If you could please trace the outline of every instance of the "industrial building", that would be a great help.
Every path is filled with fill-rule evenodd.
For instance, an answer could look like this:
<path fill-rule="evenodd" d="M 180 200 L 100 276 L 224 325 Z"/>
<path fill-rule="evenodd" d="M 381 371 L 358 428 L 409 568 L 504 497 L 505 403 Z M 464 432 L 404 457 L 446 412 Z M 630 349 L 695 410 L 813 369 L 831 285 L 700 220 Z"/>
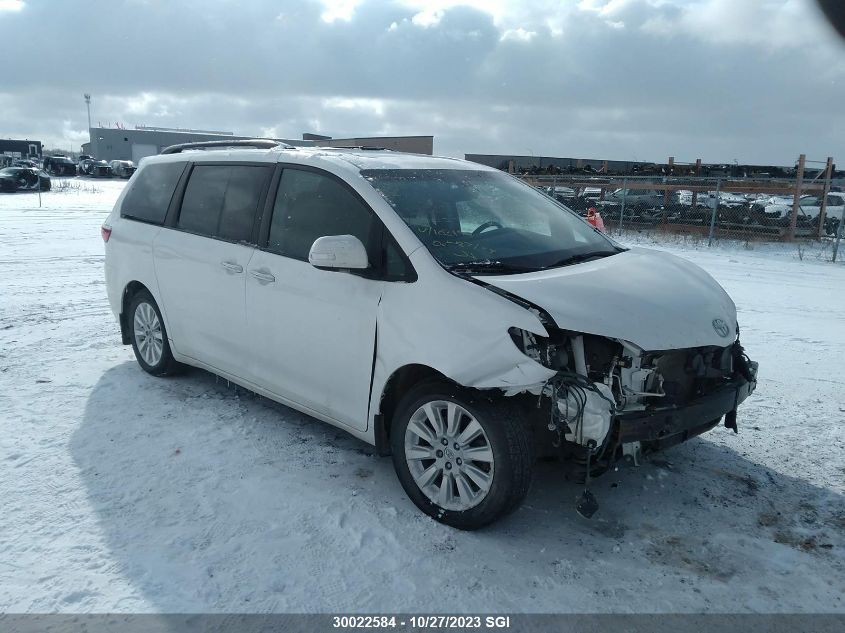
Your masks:
<path fill-rule="evenodd" d="M 21 140 L 9 139 L 0 139 L 0 154 L 14 158 L 40 158 L 42 155 L 42 145 L 41 141 L 25 139 Z"/>
<path fill-rule="evenodd" d="M 564 172 L 574 169 L 584 169 L 600 171 L 607 162 L 607 169 L 611 172 L 629 172 L 635 163 L 627 161 L 606 161 L 600 159 L 584 159 L 538 156 L 530 155 L 498 155 L 476 154 L 465 154 L 466 160 L 478 163 L 506 171 L 510 170 L 518 173 L 534 169 L 547 170 L 550 166 Z"/>
<path fill-rule="evenodd" d="M 131 160 L 137 163 L 144 157 L 157 154 L 164 148 L 171 145 L 194 142 L 252 139 L 256 136 L 238 136 L 231 132 L 138 126 L 132 129 L 94 127 L 90 128 L 91 141 L 82 145 L 82 153 L 94 156 L 107 161 L 116 160 Z M 397 151 L 433 154 L 433 136 L 360 137 L 352 138 L 334 138 L 327 136 L 305 133 L 301 139 L 272 139 L 297 146 L 354 147 L 380 147 Z"/>
<path fill-rule="evenodd" d="M 625 161 L 588 158 L 579 158 L 521 155 L 464 154 L 465 159 L 505 171 L 520 174 L 578 174 L 593 173 L 624 176 L 683 176 L 732 177 L 791 178 L 795 176 L 797 166 L 789 166 L 703 163 L 699 160 L 693 163 L 676 162 L 672 156 L 665 163 L 655 163 L 643 161 Z M 805 172 L 805 177 L 815 177 L 824 170 L 820 166 L 809 168 Z M 839 174 L 834 167 L 834 175 Z"/>

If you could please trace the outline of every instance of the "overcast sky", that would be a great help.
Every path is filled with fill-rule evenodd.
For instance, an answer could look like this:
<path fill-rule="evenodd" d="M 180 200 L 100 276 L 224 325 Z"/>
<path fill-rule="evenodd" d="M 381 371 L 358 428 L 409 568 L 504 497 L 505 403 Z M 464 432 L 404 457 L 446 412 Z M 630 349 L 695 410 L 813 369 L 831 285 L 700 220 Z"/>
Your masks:
<path fill-rule="evenodd" d="M 670 155 L 682 161 L 792 164 L 801 151 L 816 161 L 832 155 L 845 165 L 845 48 L 811 0 L 682 0 L 484 1 L 248 0 L 61 2 L 48 0 L 0 0 L 0 40 L 5 57 L 0 76 L 0 137 L 42 139 L 48 146 L 77 150 L 88 137 L 83 92 L 92 93 L 92 124 L 150 125 L 226 130 L 239 134 L 298 138 L 306 131 L 336 136 L 435 135 L 435 153 L 456 156 L 466 153 L 502 153 L 664 161 Z"/>

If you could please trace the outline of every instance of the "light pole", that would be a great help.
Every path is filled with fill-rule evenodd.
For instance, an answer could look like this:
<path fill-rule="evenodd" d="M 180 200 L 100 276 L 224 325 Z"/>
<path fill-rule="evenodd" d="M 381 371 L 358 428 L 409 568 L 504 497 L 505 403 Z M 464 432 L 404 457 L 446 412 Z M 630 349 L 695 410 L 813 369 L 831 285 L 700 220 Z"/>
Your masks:
<path fill-rule="evenodd" d="M 91 120 L 90 111 L 91 95 L 88 93 L 83 94 L 86 103 L 88 120 L 89 138 L 89 146 L 93 154 L 93 145 L 91 133 Z"/>

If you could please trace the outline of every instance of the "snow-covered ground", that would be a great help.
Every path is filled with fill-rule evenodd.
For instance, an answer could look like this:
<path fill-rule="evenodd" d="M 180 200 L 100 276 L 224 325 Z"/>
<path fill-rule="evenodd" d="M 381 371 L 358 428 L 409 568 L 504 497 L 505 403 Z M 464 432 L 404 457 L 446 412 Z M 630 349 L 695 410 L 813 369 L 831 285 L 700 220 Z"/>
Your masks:
<path fill-rule="evenodd" d="M 715 611 L 845 612 L 845 438 L 845 267 L 807 256 L 800 262 L 795 247 L 715 248 L 675 240 L 669 249 L 703 266 L 727 288 L 738 304 L 745 346 L 762 367 L 759 389 L 740 410 L 739 436 L 721 427 L 637 469 L 621 469 L 594 482 L 601 509 L 591 522 L 578 517 L 572 508 L 579 487 L 563 481 L 555 464 L 542 464 L 526 505 L 513 516 L 483 531 L 463 534 L 419 514 L 400 489 L 389 459 L 374 456 L 371 448 L 320 422 L 231 387 L 198 369 L 174 379 L 155 379 L 139 370 L 108 309 L 102 275 L 103 249 L 98 229 L 124 182 L 71 180 L 73 188 L 44 194 L 40 210 L 36 194 L 3 195 L 0 204 L 0 612 L 412 611 L 619 612 Z"/>

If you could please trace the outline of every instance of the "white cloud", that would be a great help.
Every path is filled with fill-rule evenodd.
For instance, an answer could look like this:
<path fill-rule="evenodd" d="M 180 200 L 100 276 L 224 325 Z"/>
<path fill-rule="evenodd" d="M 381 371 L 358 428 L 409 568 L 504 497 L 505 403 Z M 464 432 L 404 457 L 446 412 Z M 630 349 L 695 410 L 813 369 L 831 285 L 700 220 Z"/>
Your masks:
<path fill-rule="evenodd" d="M 530 31 L 520 27 L 515 29 L 508 29 L 503 32 L 500 38 L 503 42 L 508 40 L 522 42 L 530 42 L 537 35 L 537 31 Z"/>
<path fill-rule="evenodd" d="M 24 8 L 24 4 L 23 0 L 0 0 L 0 12 L 20 12 Z"/>
<path fill-rule="evenodd" d="M 322 20 L 329 23 L 339 20 L 347 22 L 351 20 L 356 8 L 361 4 L 362 0 L 322 0 L 322 4 L 324 5 L 324 9 L 320 16 Z"/>
<path fill-rule="evenodd" d="M 436 26 L 441 21 L 443 14 L 443 10 L 428 9 L 415 14 L 412 19 L 412 23 L 418 26 L 425 28 Z"/>
<path fill-rule="evenodd" d="M 363 98 L 331 97 L 322 101 L 323 107 L 327 109 L 334 109 L 358 111 L 374 114 L 379 117 L 383 117 L 385 113 L 385 105 L 384 101 L 379 99 Z"/>

